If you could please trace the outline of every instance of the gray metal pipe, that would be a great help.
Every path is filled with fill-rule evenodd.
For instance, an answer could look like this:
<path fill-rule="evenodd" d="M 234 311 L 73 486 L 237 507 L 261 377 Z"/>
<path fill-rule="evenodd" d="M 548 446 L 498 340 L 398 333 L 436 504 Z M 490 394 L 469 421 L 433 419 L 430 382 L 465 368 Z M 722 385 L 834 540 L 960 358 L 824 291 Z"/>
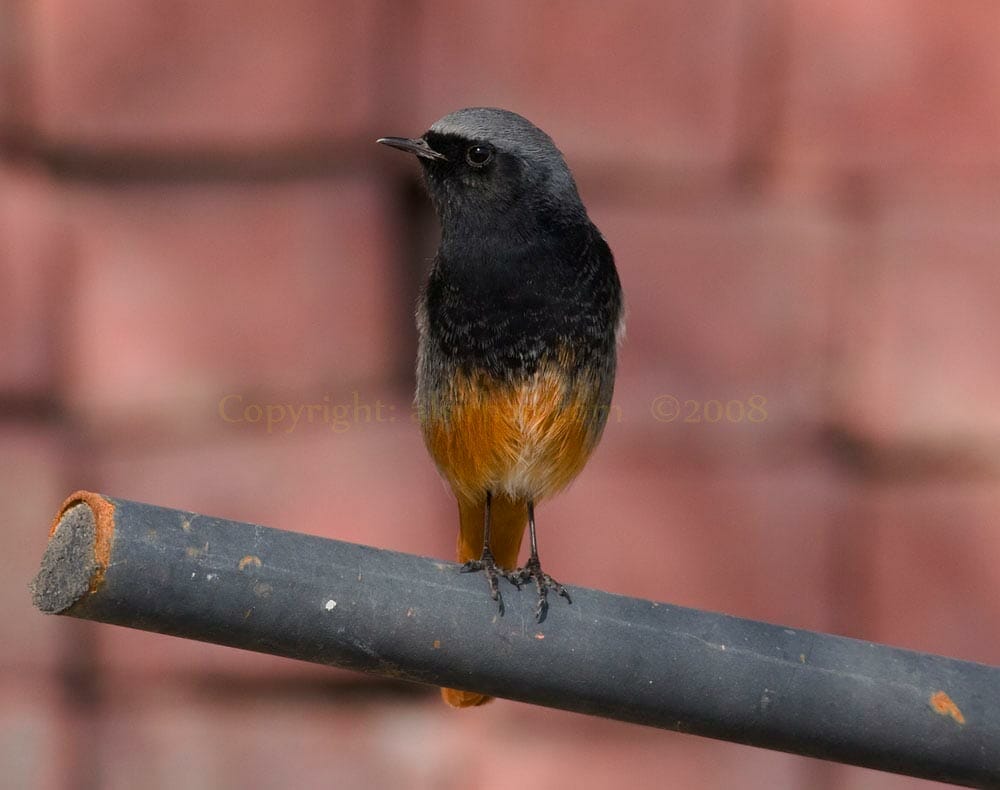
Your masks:
<path fill-rule="evenodd" d="M 477 691 L 516 700 L 958 784 L 1000 787 L 1000 668 L 580 588 L 571 589 L 572 605 L 556 600 L 543 624 L 534 621 L 535 595 L 504 585 L 505 613 L 500 616 L 479 575 L 464 575 L 451 563 L 80 492 L 68 498 L 57 516 L 32 592 L 41 610 L 426 683 Z"/>

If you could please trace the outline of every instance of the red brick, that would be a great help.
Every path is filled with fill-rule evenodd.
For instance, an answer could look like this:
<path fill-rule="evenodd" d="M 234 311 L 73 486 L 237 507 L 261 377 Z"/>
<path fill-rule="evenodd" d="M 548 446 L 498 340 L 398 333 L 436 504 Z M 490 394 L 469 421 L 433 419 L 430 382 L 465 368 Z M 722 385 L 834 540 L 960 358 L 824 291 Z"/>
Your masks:
<path fill-rule="evenodd" d="M 65 495 L 62 436 L 57 432 L 46 428 L 5 424 L 0 427 L 0 522 L 3 526 L 5 541 L 0 556 L 0 597 L 5 602 L 4 637 L 0 641 L 0 672 L 15 674 L 52 668 L 57 661 L 60 624 L 59 618 L 45 616 L 32 606 L 29 583 L 37 571 L 46 546 L 50 523 Z"/>
<path fill-rule="evenodd" d="M 55 195 L 40 172 L 33 169 L 0 165 L 0 254 L 0 279 L 4 283 L 0 293 L 0 349 L 0 393 L 13 394 L 19 397 L 46 395 L 55 378 L 53 347 L 58 331 L 58 296 L 61 292 L 60 281 L 64 271 L 65 239 L 55 206 Z"/>
<path fill-rule="evenodd" d="M 950 788 L 954 789 L 955 785 L 929 781 L 910 777 L 847 766 L 830 764 L 831 787 L 841 790 L 930 790 Z"/>
<path fill-rule="evenodd" d="M 402 786 L 416 790 L 496 789 L 510 787 L 512 775 L 531 776 L 539 786 L 597 788 L 621 785 L 634 788 L 701 787 L 794 788 L 814 785 L 826 766 L 803 758 L 505 702 L 472 711 L 447 710 L 434 693 L 422 698 L 373 700 L 325 698 L 318 694 L 283 697 L 230 687 L 230 693 L 207 695 L 163 685 L 150 689 L 118 688 L 102 726 L 107 728 L 98 753 L 104 788 L 131 788 L 140 774 L 148 787 L 187 786 L 199 780 L 218 785 L 326 787 L 334 775 L 338 789 Z"/>
<path fill-rule="evenodd" d="M 389 392 L 385 399 L 390 421 L 365 423 L 363 416 L 344 433 L 333 432 L 326 425 L 299 425 L 294 432 L 270 435 L 249 425 L 225 424 L 202 441 L 182 444 L 161 441 L 127 440 L 99 446 L 83 478 L 102 485 L 106 494 L 219 516 L 404 551 L 433 553 L 431 549 L 452 548 L 451 540 L 439 544 L 434 538 L 439 526 L 439 506 L 450 506 L 450 498 L 425 451 L 418 427 L 410 422 L 406 398 Z"/>
<path fill-rule="evenodd" d="M 61 722 L 58 690 L 53 682 L 29 671 L 14 671 L 5 667 L 0 675 L 0 763 L 3 767 L 4 785 L 13 788 L 30 788 L 34 790 L 59 790 L 71 786 L 79 786 L 79 780 L 70 783 L 66 730 Z"/>
<path fill-rule="evenodd" d="M 870 521 L 859 540 L 866 551 L 867 568 L 857 581 L 869 590 L 869 616 L 858 623 L 863 637 L 907 648 L 995 665 L 1000 664 L 1000 633 L 983 625 L 1000 620 L 1000 586 L 995 569 L 1000 550 L 1000 539 L 996 527 L 1000 513 L 1000 493 L 995 482 L 919 481 L 874 487 L 867 498 Z"/>
<path fill-rule="evenodd" d="M 631 413 L 641 412 L 643 424 L 649 426 L 650 405 L 656 397 L 671 395 L 685 404 L 682 418 L 660 427 L 670 430 L 671 441 L 693 432 L 695 442 L 712 442 L 726 436 L 771 436 L 819 421 L 825 416 L 829 338 L 832 326 L 831 295 L 841 276 L 838 265 L 844 238 L 843 229 L 820 209 L 763 204 L 746 206 L 732 199 L 684 208 L 655 203 L 644 206 L 607 205 L 597 200 L 590 212 L 612 246 L 622 279 L 628 310 L 627 336 L 621 354 L 618 395 L 630 398 L 642 393 Z M 704 404 L 710 400 L 748 402 L 754 395 L 765 398 L 765 423 L 688 424 L 685 419 L 704 417 Z"/>
<path fill-rule="evenodd" d="M 346 433 L 334 433 L 324 426 L 304 426 L 286 435 L 247 431 L 247 426 L 225 425 L 222 435 L 197 445 L 174 446 L 137 442 L 105 447 L 80 483 L 110 495 L 384 548 L 452 559 L 457 531 L 457 512 L 424 450 L 418 429 L 408 421 L 405 401 L 395 400 L 398 422 L 352 424 Z M 265 676 L 310 673 L 329 678 L 331 670 L 167 637 L 104 627 L 99 634 L 105 665 L 121 671 L 160 675 L 223 672 Z M 361 676 L 346 672 L 340 677 L 355 680 Z"/>
<path fill-rule="evenodd" d="M 788 788 L 814 786 L 826 768 L 819 762 L 763 750 L 541 708 L 500 701 L 469 716 L 461 715 L 469 711 L 443 711 L 443 727 L 435 733 L 435 757 L 456 778 L 455 787 L 464 787 L 456 777 L 474 774 L 480 777 L 474 787 L 495 790 L 509 786 L 508 765 L 510 753 L 520 755 L 519 769 L 536 778 L 539 786 L 587 788 L 628 787 L 632 788 L 709 787 Z M 492 749 L 476 749 L 475 744 L 491 743 Z"/>
<path fill-rule="evenodd" d="M 103 734 L 94 757 L 100 771 L 102 787 L 110 790 L 135 788 L 137 783 L 150 788 L 187 787 L 324 787 L 333 782 L 338 788 L 389 787 L 407 774 L 407 767 L 382 759 L 376 716 L 369 709 L 327 703 L 319 693 L 288 698 L 262 693 L 259 687 L 243 686 L 241 695 L 231 693 L 241 687 L 221 684 L 215 693 L 161 682 L 147 686 L 117 686 L 101 722 Z"/>
<path fill-rule="evenodd" d="M 24 60 L 30 37 L 27 27 L 24 23 L 23 0 L 8 0 L 0 5 L 0 30 L 4 31 L 0 43 L 0 130 L 10 131 L 17 128 L 23 121 L 28 108 L 26 102 L 25 65 Z"/>
<path fill-rule="evenodd" d="M 847 306 L 837 343 L 842 349 L 835 377 L 835 408 L 839 420 L 856 433 L 876 443 L 923 445 L 933 454 L 956 452 L 987 453 L 1000 439 L 1000 417 L 995 406 L 1000 399 L 1000 373 L 994 342 L 1000 331 L 1000 317 L 995 304 L 1000 285 L 995 252 L 1000 244 L 1000 232 L 994 220 L 996 201 L 958 200 L 952 203 L 900 201 L 872 231 L 873 243 L 867 259 L 859 265 L 856 291 Z"/>
<path fill-rule="evenodd" d="M 396 372 L 397 328 L 407 320 L 399 315 L 403 287 L 389 259 L 395 252 L 383 222 L 388 200 L 379 187 L 358 178 L 249 185 L 228 183 L 81 187 L 72 197 L 80 260 L 69 316 L 68 381 L 72 403 L 93 423 L 127 421 L 138 427 L 181 421 L 194 430 L 217 422 L 219 399 L 231 394 L 282 400 L 362 383 Z"/>
<path fill-rule="evenodd" d="M 366 127 L 378 107 L 376 90 L 379 43 L 375 37 L 379 6 L 361 1 L 296 0 L 278 6 L 220 0 L 163 4 L 150 0 L 101 0 L 83 6 L 71 0 L 46 0 L 32 4 L 33 24 L 37 34 L 34 62 L 38 127 L 50 140 L 75 146 L 114 147 L 151 151 L 216 148 L 253 150 L 268 146 L 292 146 L 350 134 Z"/>
<path fill-rule="evenodd" d="M 424 128 L 448 112 L 466 106 L 494 105 L 517 111 L 548 131 L 571 158 L 591 158 L 614 162 L 719 164 L 733 157 L 737 140 L 736 92 L 740 50 L 739 3 L 723 0 L 709 3 L 669 2 L 542 4 L 527 2 L 476 4 L 437 0 L 426 4 L 418 32 L 418 59 L 411 72 L 420 75 L 413 125 Z"/>
<path fill-rule="evenodd" d="M 778 157 L 806 170 L 855 167 L 879 171 L 921 168 L 995 166 L 1000 163 L 1000 145 L 996 131 L 1000 123 L 1000 60 L 996 55 L 996 34 L 1000 26 L 1000 6 L 988 0 L 974 0 L 956 5 L 935 0 L 894 0 L 875 4 L 857 0 L 833 4 L 786 2 L 791 19 L 791 46 L 786 133 L 778 148 Z"/>
<path fill-rule="evenodd" d="M 675 457 L 654 437 L 645 446 L 624 436 L 621 441 L 610 435 L 573 487 L 537 510 L 541 557 L 548 571 L 564 582 L 690 607 L 711 610 L 805 629 L 827 631 L 841 622 L 848 604 L 829 583 L 836 566 L 834 531 L 842 518 L 846 488 L 831 467 L 815 457 L 743 468 L 692 465 L 687 459 Z"/>

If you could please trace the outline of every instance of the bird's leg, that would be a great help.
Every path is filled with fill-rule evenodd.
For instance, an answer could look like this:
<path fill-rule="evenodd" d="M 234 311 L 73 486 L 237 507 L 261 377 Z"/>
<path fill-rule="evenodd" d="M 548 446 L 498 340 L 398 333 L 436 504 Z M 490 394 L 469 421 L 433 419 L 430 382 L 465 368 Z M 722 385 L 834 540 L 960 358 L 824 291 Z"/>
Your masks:
<path fill-rule="evenodd" d="M 505 575 L 504 571 L 498 567 L 490 546 L 490 535 L 492 492 L 486 491 L 483 539 L 483 545 L 481 556 L 478 560 L 468 560 L 461 569 L 461 573 L 483 571 L 486 576 L 489 587 L 491 598 L 498 603 L 499 611 L 502 615 L 504 611 L 503 600 L 499 592 L 498 583 L 499 576 Z"/>
<path fill-rule="evenodd" d="M 542 571 L 539 559 L 538 552 L 533 499 L 527 503 L 530 541 L 530 556 L 525 566 L 509 574 L 508 578 L 518 587 L 530 579 L 534 580 L 538 595 L 535 613 L 536 621 L 541 622 L 544 618 L 548 606 L 547 595 L 550 588 L 571 603 L 570 596 L 562 585 L 547 574 Z"/>

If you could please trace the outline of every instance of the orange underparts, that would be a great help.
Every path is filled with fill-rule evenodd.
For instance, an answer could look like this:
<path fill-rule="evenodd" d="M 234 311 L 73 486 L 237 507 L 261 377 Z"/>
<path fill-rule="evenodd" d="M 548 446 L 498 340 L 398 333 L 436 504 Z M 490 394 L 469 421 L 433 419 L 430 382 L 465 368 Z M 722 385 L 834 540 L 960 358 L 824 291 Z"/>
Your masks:
<path fill-rule="evenodd" d="M 589 376 L 570 378 L 554 364 L 540 369 L 533 377 L 518 383 L 501 382 L 483 375 L 456 375 L 444 393 L 436 393 L 432 403 L 421 404 L 424 435 L 429 451 L 461 502 L 478 503 L 488 490 L 515 499 L 541 499 L 563 488 L 580 472 L 599 438 L 598 395 Z"/>

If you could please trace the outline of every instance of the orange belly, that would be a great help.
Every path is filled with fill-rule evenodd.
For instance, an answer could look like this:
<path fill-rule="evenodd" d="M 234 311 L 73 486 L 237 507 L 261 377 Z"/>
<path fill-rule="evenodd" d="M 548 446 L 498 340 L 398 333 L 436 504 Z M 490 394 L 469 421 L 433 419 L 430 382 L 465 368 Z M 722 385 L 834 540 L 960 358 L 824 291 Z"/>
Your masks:
<path fill-rule="evenodd" d="M 434 401 L 421 415 L 425 439 L 432 457 L 460 500 L 476 502 L 489 490 L 516 500 L 538 500 L 563 488 L 582 470 L 600 435 L 604 419 L 597 411 L 608 407 L 595 401 L 596 389 L 585 376 L 573 383 L 554 366 L 548 366 L 519 383 L 498 382 L 483 375 L 452 377 L 447 393 L 436 393 Z"/>

